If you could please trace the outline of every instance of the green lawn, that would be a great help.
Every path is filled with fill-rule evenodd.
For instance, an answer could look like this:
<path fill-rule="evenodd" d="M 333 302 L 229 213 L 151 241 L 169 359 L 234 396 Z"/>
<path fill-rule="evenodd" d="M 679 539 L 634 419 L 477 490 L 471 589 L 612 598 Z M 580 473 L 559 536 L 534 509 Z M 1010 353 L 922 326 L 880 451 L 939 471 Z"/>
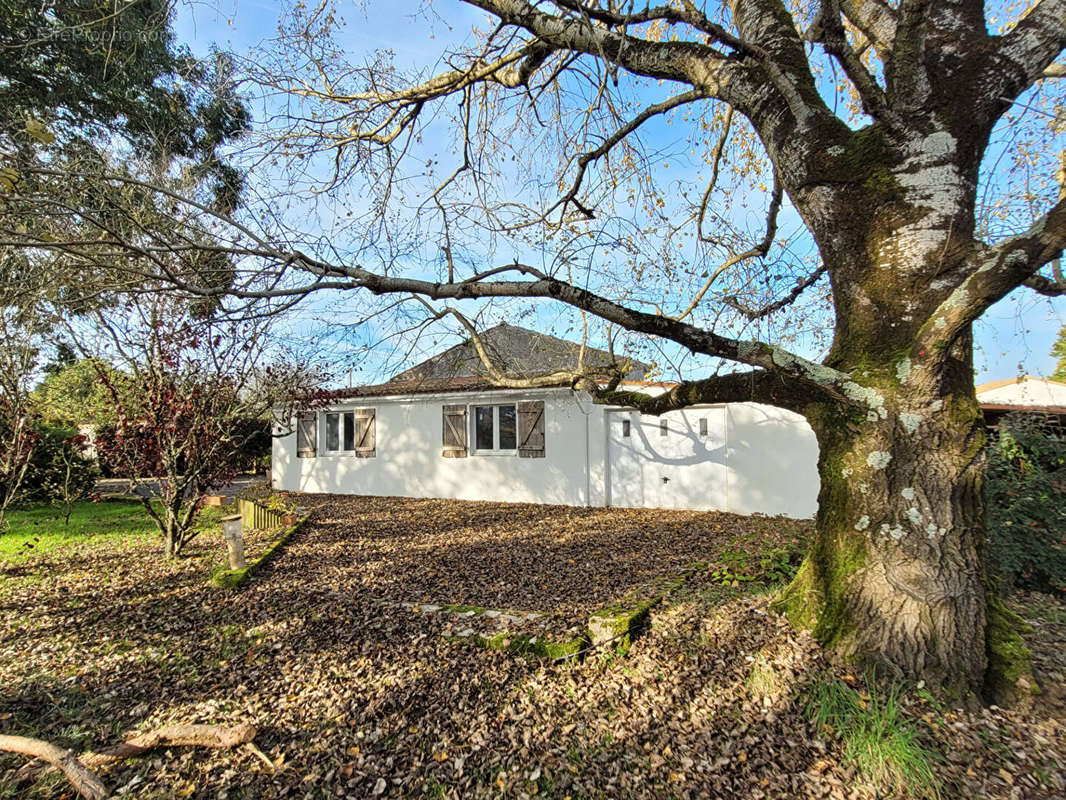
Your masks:
<path fill-rule="evenodd" d="M 85 501 L 74 506 L 68 525 L 64 525 L 63 512 L 60 507 L 44 504 L 26 507 L 8 512 L 9 530 L 0 535 L 0 561 L 17 562 L 88 544 L 94 545 L 121 546 L 126 543 L 143 542 L 146 537 L 159 537 L 158 531 L 138 500 L 115 499 L 96 503 Z M 196 523 L 200 527 L 217 526 L 221 515 L 217 508 L 205 508 Z"/>

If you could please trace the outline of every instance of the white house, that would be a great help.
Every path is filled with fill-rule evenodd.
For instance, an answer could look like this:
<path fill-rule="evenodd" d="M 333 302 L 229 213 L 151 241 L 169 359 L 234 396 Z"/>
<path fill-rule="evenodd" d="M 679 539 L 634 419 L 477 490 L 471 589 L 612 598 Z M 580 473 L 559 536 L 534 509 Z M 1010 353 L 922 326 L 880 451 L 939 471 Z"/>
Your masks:
<path fill-rule="evenodd" d="M 477 376 L 476 358 L 469 341 L 399 375 L 387 383 L 333 392 L 327 408 L 301 416 L 292 434 L 274 439 L 271 479 L 276 490 L 545 503 L 570 505 L 701 509 L 805 517 L 814 515 L 819 487 L 816 465 L 819 450 L 812 430 L 801 416 L 774 407 L 752 403 L 697 406 L 653 417 L 627 409 L 593 404 L 588 394 L 565 387 L 514 390 L 493 387 Z M 482 335 L 497 363 L 543 372 L 576 361 L 578 345 L 504 324 Z M 643 365 L 638 365 L 622 387 L 655 393 L 666 385 L 642 382 Z M 586 362 L 609 354 L 586 350 Z"/>
<path fill-rule="evenodd" d="M 1060 409 L 1066 408 L 1066 383 L 1027 375 L 1014 378 L 992 381 L 976 387 L 977 399 L 982 406 L 1038 407 Z"/>

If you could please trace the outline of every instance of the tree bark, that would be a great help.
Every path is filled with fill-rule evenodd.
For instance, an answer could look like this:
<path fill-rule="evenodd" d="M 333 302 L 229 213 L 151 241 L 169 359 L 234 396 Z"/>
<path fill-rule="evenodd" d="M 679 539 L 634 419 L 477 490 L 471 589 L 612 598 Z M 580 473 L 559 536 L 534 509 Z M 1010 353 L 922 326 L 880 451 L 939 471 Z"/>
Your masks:
<path fill-rule="evenodd" d="M 1004 630 L 1002 608 L 991 603 L 983 556 L 985 524 L 983 481 L 985 432 L 970 376 L 961 370 L 956 377 L 942 376 L 937 397 L 926 395 L 906 377 L 881 389 L 875 407 L 860 415 L 837 406 L 820 405 L 807 410 L 819 443 L 820 497 L 813 546 L 794 581 L 775 603 L 799 628 L 811 630 L 819 641 L 845 661 L 899 678 L 922 681 L 952 697 L 1000 699 L 1014 691 L 1017 680 L 1031 681 L 1024 652 L 1009 626 Z"/>
<path fill-rule="evenodd" d="M 166 524 L 166 528 L 164 532 L 164 551 L 165 557 L 169 559 L 177 557 L 179 550 L 175 533 L 172 521 L 168 519 Z"/>

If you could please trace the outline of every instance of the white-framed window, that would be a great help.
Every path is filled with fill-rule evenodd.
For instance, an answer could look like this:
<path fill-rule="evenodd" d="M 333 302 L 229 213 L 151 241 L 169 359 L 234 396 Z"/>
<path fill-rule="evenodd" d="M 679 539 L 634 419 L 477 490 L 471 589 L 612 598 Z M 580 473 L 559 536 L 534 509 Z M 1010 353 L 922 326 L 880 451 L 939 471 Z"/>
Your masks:
<path fill-rule="evenodd" d="M 354 409 L 342 411 L 328 411 L 324 415 L 325 453 L 338 455 L 347 454 L 365 457 L 373 457 L 376 453 L 376 416 L 375 409 Z"/>
<path fill-rule="evenodd" d="M 301 412 L 297 418 L 297 458 L 312 458 L 316 456 L 317 446 L 317 413 L 312 412 Z"/>
<path fill-rule="evenodd" d="M 469 407 L 472 428 L 473 452 L 479 454 L 515 455 L 518 449 L 517 411 L 516 403 L 508 404 L 478 405 Z"/>

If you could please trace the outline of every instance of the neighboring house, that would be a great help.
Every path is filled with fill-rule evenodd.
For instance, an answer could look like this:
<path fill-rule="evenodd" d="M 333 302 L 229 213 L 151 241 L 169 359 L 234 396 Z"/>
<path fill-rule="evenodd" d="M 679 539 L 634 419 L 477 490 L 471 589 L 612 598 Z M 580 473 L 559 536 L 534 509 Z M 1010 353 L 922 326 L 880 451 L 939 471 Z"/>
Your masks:
<path fill-rule="evenodd" d="M 1066 425 L 1066 383 L 1027 375 L 1014 378 L 992 381 L 976 387 L 977 400 L 980 404 L 988 427 L 994 427 L 1005 414 L 1017 412 L 1028 412 L 1046 414 L 1060 425 Z"/>
<path fill-rule="evenodd" d="M 274 439 L 272 478 L 274 488 L 291 491 L 545 503 L 568 505 L 706 509 L 810 518 L 817 508 L 817 440 L 805 419 L 788 411 L 755 403 L 696 406 L 654 417 L 626 409 L 594 404 L 587 393 L 560 386 L 531 389 L 496 388 L 481 377 L 482 367 L 469 340 L 396 376 L 387 383 L 333 391 L 327 408 L 300 417 L 292 434 Z M 576 367 L 580 347 L 574 343 L 503 324 L 481 335 L 495 362 L 516 378 Z M 655 394 L 671 385 L 642 381 L 648 366 L 634 362 L 621 387 Z M 588 349 L 584 364 L 607 364 L 609 353 Z"/>

